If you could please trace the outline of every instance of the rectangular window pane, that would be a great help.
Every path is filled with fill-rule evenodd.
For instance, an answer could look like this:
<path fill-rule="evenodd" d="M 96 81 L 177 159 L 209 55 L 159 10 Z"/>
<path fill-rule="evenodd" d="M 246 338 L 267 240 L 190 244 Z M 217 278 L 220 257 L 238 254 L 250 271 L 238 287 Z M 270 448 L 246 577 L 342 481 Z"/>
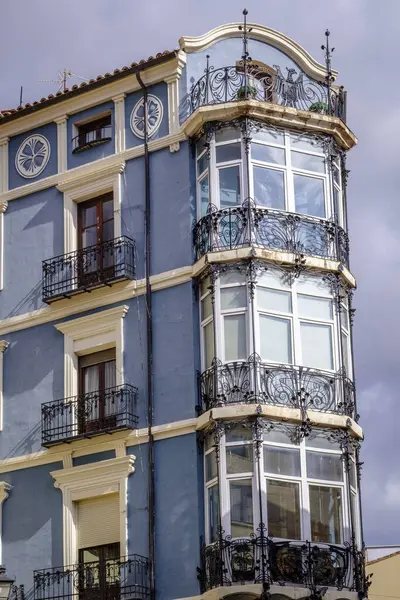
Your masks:
<path fill-rule="evenodd" d="M 230 482 L 230 495 L 231 517 L 231 533 L 232 537 L 246 537 L 254 530 L 253 520 L 252 497 L 252 484 L 251 480 L 239 480 L 241 481 Z"/>
<path fill-rule="evenodd" d="M 203 299 L 201 302 L 201 319 L 202 321 L 208 317 L 212 315 L 212 305 L 211 294 L 207 294 Z"/>
<path fill-rule="evenodd" d="M 281 475 L 300 476 L 300 451 L 296 449 L 281 448 L 270 446 L 264 446 L 264 471 L 273 474 Z"/>
<path fill-rule="evenodd" d="M 216 541 L 218 537 L 219 521 L 219 500 L 218 485 L 215 485 L 207 490 L 208 511 L 209 539 L 210 543 Z"/>
<path fill-rule="evenodd" d="M 216 148 L 216 163 L 226 162 L 234 160 L 241 160 L 241 146 L 240 141 L 236 143 L 229 144 L 218 146 Z"/>
<path fill-rule="evenodd" d="M 342 345 L 343 357 L 343 361 L 347 376 L 351 375 L 350 374 L 349 367 L 349 342 L 347 334 L 343 331 L 342 331 L 341 335 Z"/>
<path fill-rule="evenodd" d="M 291 298 L 291 292 L 286 292 L 259 287 L 257 288 L 258 298 L 258 304 L 260 309 L 265 311 L 272 310 L 281 312 L 292 313 Z"/>
<path fill-rule="evenodd" d="M 212 321 L 203 327 L 203 333 L 204 353 L 205 367 L 206 369 L 210 367 L 214 356 L 214 338 L 213 321 Z"/>
<path fill-rule="evenodd" d="M 253 166 L 254 188 L 254 197 L 256 204 L 267 207 L 283 210 L 285 209 L 284 175 L 283 171 L 274 170 L 266 168 Z"/>
<path fill-rule="evenodd" d="M 302 317 L 307 317 L 316 319 L 329 320 L 333 319 L 332 312 L 332 301 L 329 299 L 315 297 L 298 294 L 298 305 L 299 315 Z"/>
<path fill-rule="evenodd" d="M 311 532 L 312 541 L 324 543 L 339 544 L 342 542 L 342 497 L 340 489 L 333 487 L 316 486 L 309 485 Z"/>
<path fill-rule="evenodd" d="M 205 136 L 202 136 L 196 143 L 196 148 L 197 156 L 199 156 L 206 148 L 206 140 Z"/>
<path fill-rule="evenodd" d="M 246 286 L 241 286 L 239 287 L 222 288 L 221 293 L 221 309 L 246 308 L 247 302 Z"/>
<path fill-rule="evenodd" d="M 215 139 L 216 143 L 218 143 L 233 140 L 239 140 L 240 138 L 240 132 L 238 129 L 232 128 L 225 128 L 215 133 Z"/>
<path fill-rule="evenodd" d="M 201 215 L 201 216 L 205 216 L 207 212 L 209 201 L 209 179 L 208 175 L 203 178 L 199 184 L 200 193 Z"/>
<path fill-rule="evenodd" d="M 225 361 L 232 361 L 246 358 L 246 322 L 244 313 L 239 315 L 224 316 Z"/>
<path fill-rule="evenodd" d="M 323 157 L 319 157 L 308 154 L 297 152 L 292 152 L 291 155 L 292 163 L 292 167 L 316 172 L 325 173 L 325 161 Z"/>
<path fill-rule="evenodd" d="M 263 360 L 280 362 L 285 363 L 292 363 L 291 333 L 291 323 L 289 319 L 284 319 L 262 315 L 260 315 L 260 346 L 261 356 Z"/>
<path fill-rule="evenodd" d="M 201 158 L 198 159 L 197 164 L 197 173 L 199 177 L 208 167 L 208 162 L 207 153 L 204 153 Z"/>
<path fill-rule="evenodd" d="M 256 143 L 252 143 L 251 148 L 251 156 L 253 160 L 284 165 L 285 163 L 285 153 L 284 149 L 274 147 Z"/>
<path fill-rule="evenodd" d="M 215 449 L 211 452 L 205 456 L 206 474 L 206 480 L 207 482 L 217 477 L 218 472 Z"/>
<path fill-rule="evenodd" d="M 296 212 L 319 217 L 325 217 L 325 205 L 324 184 L 324 180 L 301 175 L 294 175 L 295 208 Z"/>
<path fill-rule="evenodd" d="M 292 150 L 304 150 L 319 153 L 323 153 L 322 143 L 314 139 L 308 138 L 305 136 L 291 135 L 291 146 Z"/>
<path fill-rule="evenodd" d="M 273 130 L 259 129 L 261 130 L 253 132 L 253 139 L 262 141 L 268 143 L 278 144 L 283 145 L 284 143 L 284 134 Z"/>
<path fill-rule="evenodd" d="M 226 452 L 226 466 L 228 474 L 249 473 L 253 471 L 253 444 L 246 444 L 248 445 L 232 446 L 227 447 Z"/>
<path fill-rule="evenodd" d="M 241 201 L 240 188 L 240 175 L 239 166 L 234 166 L 232 167 L 224 168 L 218 170 L 219 178 L 219 187 L 220 207 L 229 207 L 238 205 Z"/>
<path fill-rule="evenodd" d="M 291 539 L 296 540 L 301 538 L 300 519 L 300 511 L 299 488 L 298 484 L 293 482 L 286 482 L 267 480 L 267 502 L 268 532 L 271 537 Z"/>
<path fill-rule="evenodd" d="M 322 369 L 333 370 L 332 340 L 332 333 L 330 325 L 322 325 L 302 322 L 300 325 L 302 354 L 302 365 Z"/>
<path fill-rule="evenodd" d="M 233 428 L 226 431 L 226 443 L 232 442 L 245 441 L 251 441 L 253 437 L 251 427 L 238 426 Z"/>
<path fill-rule="evenodd" d="M 335 481 L 343 481 L 343 465 L 341 455 L 322 453 L 308 451 L 307 454 L 307 477 L 313 479 L 319 479 Z"/>
<path fill-rule="evenodd" d="M 356 466 L 354 461 L 352 460 L 350 460 L 349 478 L 350 484 L 355 490 L 357 488 L 356 481 Z"/>

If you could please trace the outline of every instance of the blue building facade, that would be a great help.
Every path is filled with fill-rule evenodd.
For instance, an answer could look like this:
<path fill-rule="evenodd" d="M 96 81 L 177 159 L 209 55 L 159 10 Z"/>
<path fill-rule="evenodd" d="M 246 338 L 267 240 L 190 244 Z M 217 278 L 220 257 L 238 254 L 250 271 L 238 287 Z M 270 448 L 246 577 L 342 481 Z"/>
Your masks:
<path fill-rule="evenodd" d="M 352 360 L 351 302 L 355 279 L 350 269 L 346 203 L 346 154 L 357 142 L 346 122 L 346 96 L 331 67 L 328 35 L 323 66 L 291 39 L 262 25 L 248 24 L 223 25 L 198 38 L 181 37 L 179 50 L 164 53 L 0 116 L 0 561 L 14 582 L 9 596 L 37 600 L 145 599 L 306 597 L 359 598 L 366 596 L 360 491 L 359 448 L 364 434 L 358 422 Z"/>

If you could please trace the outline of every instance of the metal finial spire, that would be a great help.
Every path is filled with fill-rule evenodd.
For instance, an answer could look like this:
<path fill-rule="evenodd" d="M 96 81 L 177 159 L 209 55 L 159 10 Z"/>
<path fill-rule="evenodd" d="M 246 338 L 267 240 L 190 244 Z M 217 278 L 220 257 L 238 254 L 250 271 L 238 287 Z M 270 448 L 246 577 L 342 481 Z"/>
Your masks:
<path fill-rule="evenodd" d="M 330 48 L 329 41 L 330 31 L 327 29 L 325 32 L 326 44 L 321 46 L 321 48 L 325 53 L 326 77 L 325 75 L 327 89 L 328 101 L 328 114 L 331 114 L 331 84 L 333 81 L 331 66 L 331 61 L 332 55 L 335 49 L 336 48 Z"/>
<path fill-rule="evenodd" d="M 248 12 L 247 9 L 243 9 L 243 25 L 239 26 L 239 30 L 242 31 L 243 48 L 243 52 L 242 59 L 244 63 L 245 66 L 246 62 L 251 60 L 251 57 L 249 56 L 248 47 L 248 35 L 252 30 L 252 28 L 247 26 L 247 16 Z"/>

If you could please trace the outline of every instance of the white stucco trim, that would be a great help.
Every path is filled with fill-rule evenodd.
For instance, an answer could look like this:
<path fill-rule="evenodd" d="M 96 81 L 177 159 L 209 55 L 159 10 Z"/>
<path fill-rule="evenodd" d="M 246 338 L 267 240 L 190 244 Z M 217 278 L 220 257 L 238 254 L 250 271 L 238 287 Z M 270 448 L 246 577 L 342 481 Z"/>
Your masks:
<path fill-rule="evenodd" d="M 123 363 L 123 320 L 128 310 L 128 306 L 122 305 L 108 310 L 55 325 L 56 329 L 64 334 L 64 399 L 78 395 L 78 356 L 88 354 L 110 348 L 115 347 L 116 361 L 116 386 L 124 384 Z"/>
<path fill-rule="evenodd" d="M 50 472 L 55 481 L 54 485 L 61 490 L 63 497 L 63 554 L 64 566 L 72 565 L 77 563 L 77 520 L 76 501 L 112 493 L 118 493 L 120 504 L 120 546 L 121 556 L 127 555 L 127 478 L 134 470 L 135 457 L 130 455 L 86 465 Z"/>
<path fill-rule="evenodd" d="M 305 49 L 296 42 L 285 35 L 277 31 L 256 23 L 248 23 L 251 28 L 250 39 L 257 40 L 270 45 L 285 53 L 294 61 L 298 64 L 301 69 L 311 77 L 321 81 L 325 80 L 326 71 L 325 66 L 316 61 Z M 207 48 L 217 42 L 228 38 L 237 37 L 242 37 L 242 32 L 238 29 L 243 23 L 231 23 L 219 26 L 198 37 L 192 37 L 184 36 L 180 38 L 179 42 L 181 49 L 188 53 L 198 52 Z M 338 72 L 332 69 L 332 75 L 334 79 L 338 76 Z"/>
<path fill-rule="evenodd" d="M 4 430 L 3 429 L 3 373 L 3 355 L 9 344 L 7 341 L 1 340 L 0 343 L 0 431 Z M 0 564 L 2 564 L 1 561 L 0 559 Z"/>
<path fill-rule="evenodd" d="M 7 192 L 9 183 L 8 170 L 9 137 L 0 138 L 0 195 Z M 8 204 L 6 200 L 0 201 L 0 292 L 3 288 L 4 258 L 4 212 L 6 211 Z"/>
<path fill-rule="evenodd" d="M 57 153 L 58 169 L 58 173 L 62 173 L 67 171 L 67 120 L 68 116 L 64 115 L 54 120 L 56 121 L 57 127 Z"/>
<path fill-rule="evenodd" d="M 178 58 L 178 67 L 175 73 L 165 78 L 164 80 L 167 84 L 168 88 L 168 113 L 169 135 L 174 135 L 178 134 L 180 130 L 179 113 L 179 80 L 186 62 L 186 52 L 180 51 Z M 170 151 L 175 152 L 179 150 L 179 142 L 170 143 Z"/>
<path fill-rule="evenodd" d="M 105 168 L 99 168 L 83 174 L 81 177 L 73 178 L 66 176 L 64 180 L 58 183 L 57 189 L 64 193 L 64 254 L 77 250 L 78 236 L 78 217 L 77 204 L 108 192 L 113 192 L 114 212 L 114 238 L 121 237 L 121 183 L 120 176 L 125 167 L 125 162 L 120 162 Z"/>
<path fill-rule="evenodd" d="M 121 94 L 112 98 L 114 105 L 114 126 L 115 148 L 115 153 L 118 154 L 125 151 L 125 99 L 126 93 Z"/>
<path fill-rule="evenodd" d="M 3 502 L 9 497 L 9 493 L 12 486 L 8 483 L 0 480 L 0 565 L 4 564 L 3 563 L 2 543 L 3 531 L 3 514 L 2 516 L 3 508 Z"/>

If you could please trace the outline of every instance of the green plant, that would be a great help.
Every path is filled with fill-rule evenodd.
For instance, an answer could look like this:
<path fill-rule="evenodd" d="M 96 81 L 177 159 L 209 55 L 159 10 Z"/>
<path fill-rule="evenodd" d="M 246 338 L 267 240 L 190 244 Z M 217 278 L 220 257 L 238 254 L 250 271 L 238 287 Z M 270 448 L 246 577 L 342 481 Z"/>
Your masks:
<path fill-rule="evenodd" d="M 254 98 L 257 94 L 257 88 L 251 84 L 247 84 L 239 88 L 238 92 L 237 93 L 237 99 Z"/>
<path fill-rule="evenodd" d="M 312 112 L 317 112 L 322 114 L 326 114 L 328 111 L 328 107 L 327 103 L 320 101 L 314 103 L 309 107 L 309 111 Z"/>

